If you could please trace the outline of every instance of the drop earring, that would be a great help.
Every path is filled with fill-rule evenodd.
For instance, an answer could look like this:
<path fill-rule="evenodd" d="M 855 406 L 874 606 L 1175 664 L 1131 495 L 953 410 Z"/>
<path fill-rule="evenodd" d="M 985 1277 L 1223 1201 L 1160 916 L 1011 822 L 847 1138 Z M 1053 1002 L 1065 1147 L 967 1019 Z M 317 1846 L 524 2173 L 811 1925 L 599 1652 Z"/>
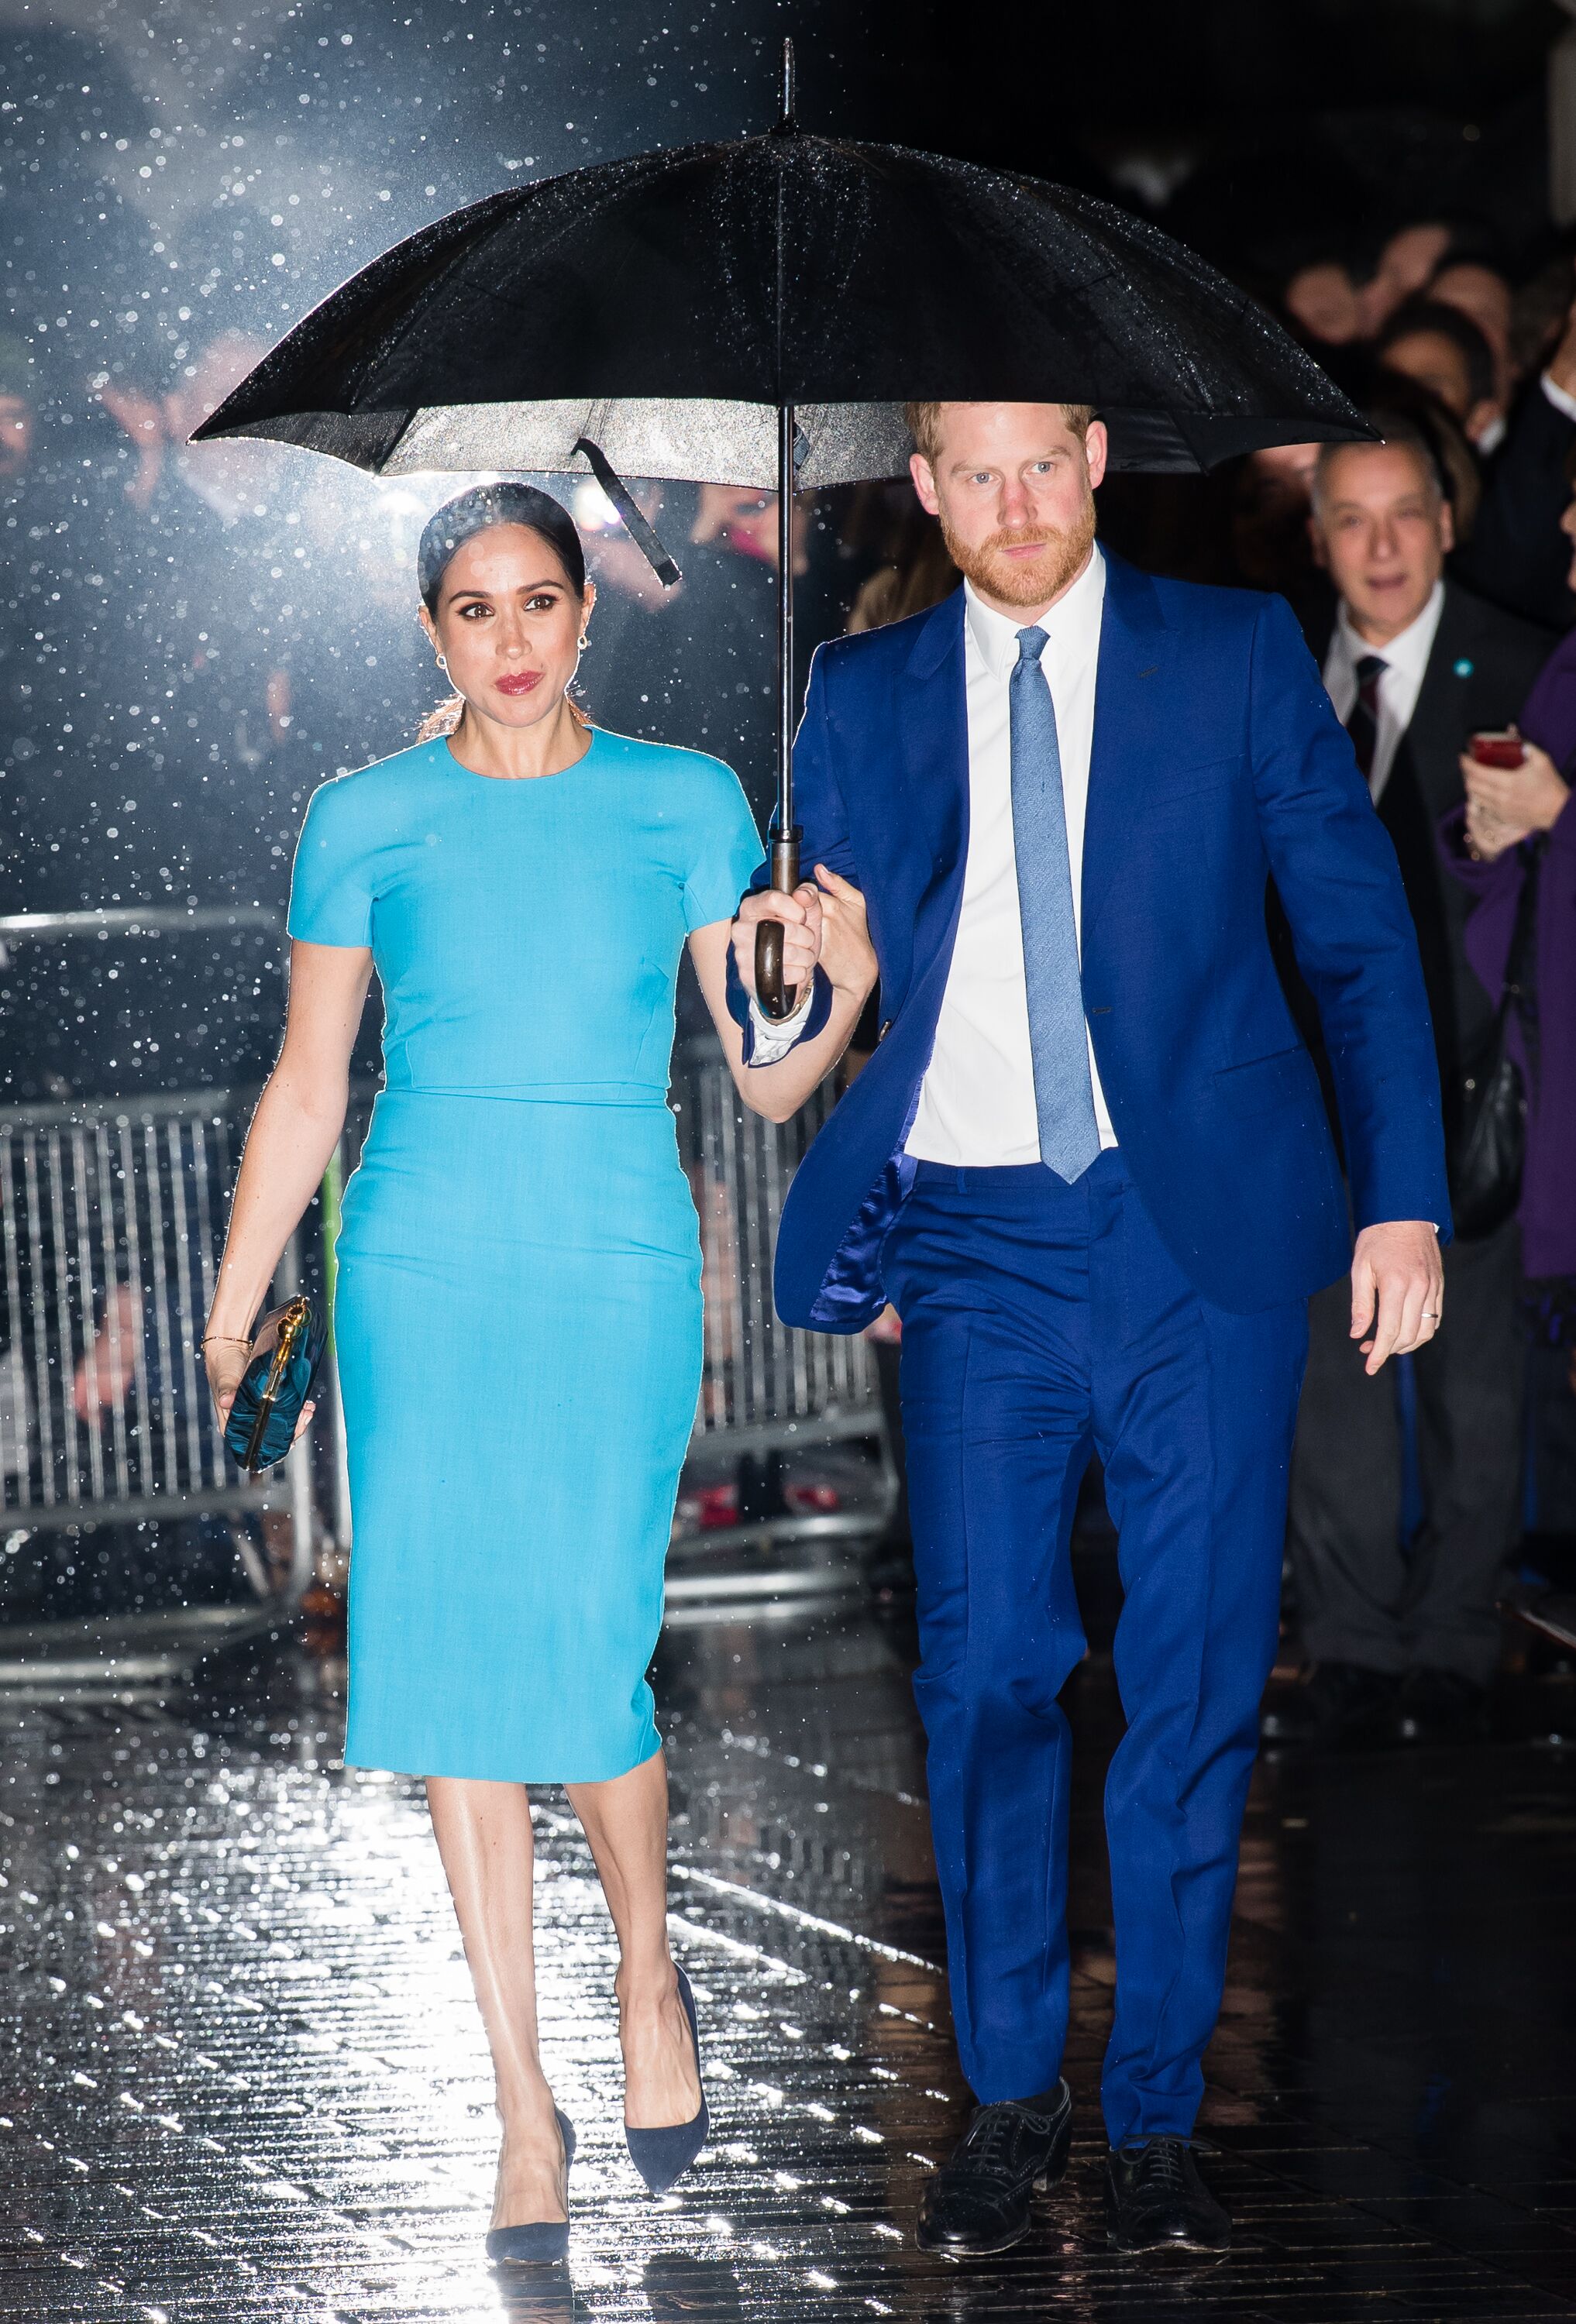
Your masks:
<path fill-rule="evenodd" d="M 442 653 L 438 653 L 436 658 L 438 669 L 447 678 L 448 670 L 446 658 Z"/>
<path fill-rule="evenodd" d="M 579 638 L 577 643 L 577 650 L 581 654 L 586 650 L 588 643 L 588 635 L 584 633 Z"/>

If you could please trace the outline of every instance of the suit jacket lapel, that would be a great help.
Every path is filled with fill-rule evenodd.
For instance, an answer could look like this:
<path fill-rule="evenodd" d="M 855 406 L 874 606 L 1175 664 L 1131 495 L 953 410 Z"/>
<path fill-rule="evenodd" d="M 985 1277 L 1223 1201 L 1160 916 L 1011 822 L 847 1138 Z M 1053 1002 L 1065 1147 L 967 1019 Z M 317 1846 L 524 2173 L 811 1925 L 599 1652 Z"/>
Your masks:
<path fill-rule="evenodd" d="M 1456 761 L 1466 742 L 1462 677 L 1457 665 L 1465 660 L 1467 676 L 1472 671 L 1470 610 L 1447 582 L 1443 605 L 1411 721 L 1400 742 L 1396 757 L 1405 753 L 1432 819 L 1437 819 L 1460 799 L 1461 788 Z"/>
<path fill-rule="evenodd" d="M 1152 581 L 1136 568 L 1106 551 L 1107 574 L 1097 669 L 1094 716 L 1082 870 L 1082 938 L 1086 959 L 1090 935 L 1134 829 L 1141 821 L 1150 772 L 1176 738 L 1166 730 L 1167 675 L 1172 642 Z"/>
<path fill-rule="evenodd" d="M 899 798 L 890 804 L 907 825 L 902 858 L 911 868 L 914 905 L 914 975 L 922 972 L 952 927 L 962 890 L 968 828 L 968 740 L 963 641 L 964 597 L 961 587 L 936 607 L 917 635 L 899 688 Z"/>

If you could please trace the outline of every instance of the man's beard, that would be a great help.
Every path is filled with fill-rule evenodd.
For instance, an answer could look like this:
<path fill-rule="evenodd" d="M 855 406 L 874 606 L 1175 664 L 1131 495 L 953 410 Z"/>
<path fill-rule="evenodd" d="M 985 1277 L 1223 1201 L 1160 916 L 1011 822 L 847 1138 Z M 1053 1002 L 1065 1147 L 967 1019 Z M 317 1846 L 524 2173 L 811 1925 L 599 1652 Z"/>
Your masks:
<path fill-rule="evenodd" d="M 1041 606 L 1056 597 L 1076 575 L 1087 558 L 1096 535 L 1095 510 L 1092 495 L 1074 525 L 1065 530 L 1028 527 L 1000 530 L 976 545 L 962 541 L 950 530 L 944 515 L 940 521 L 945 544 L 958 569 L 984 594 L 1018 607 Z M 1030 558 L 1014 558 L 1004 553 L 1008 549 L 1043 543 L 1042 555 Z"/>

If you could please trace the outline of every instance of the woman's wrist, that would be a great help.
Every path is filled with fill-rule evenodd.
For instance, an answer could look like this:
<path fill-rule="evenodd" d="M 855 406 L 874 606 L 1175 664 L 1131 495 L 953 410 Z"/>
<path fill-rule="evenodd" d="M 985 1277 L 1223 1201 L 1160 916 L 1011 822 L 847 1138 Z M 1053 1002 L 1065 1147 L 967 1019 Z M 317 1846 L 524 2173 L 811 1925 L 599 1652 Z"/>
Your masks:
<path fill-rule="evenodd" d="M 828 975 L 834 993 L 853 1007 L 856 1014 L 862 1011 L 879 982 L 878 974 L 872 970 L 868 976 L 850 983 L 840 982 L 837 978 Z"/>
<path fill-rule="evenodd" d="M 229 1342 L 250 1346 L 255 1320 L 261 1302 L 256 1300 L 243 1311 L 231 1303 L 217 1301 L 203 1323 L 198 1344 L 204 1347 L 210 1341 L 217 1342 Z"/>
<path fill-rule="evenodd" d="M 1562 778 L 1552 778 L 1547 787 L 1547 796 L 1544 812 L 1540 815 L 1536 827 L 1544 832 L 1551 831 L 1565 812 L 1571 796 L 1571 786 Z"/>

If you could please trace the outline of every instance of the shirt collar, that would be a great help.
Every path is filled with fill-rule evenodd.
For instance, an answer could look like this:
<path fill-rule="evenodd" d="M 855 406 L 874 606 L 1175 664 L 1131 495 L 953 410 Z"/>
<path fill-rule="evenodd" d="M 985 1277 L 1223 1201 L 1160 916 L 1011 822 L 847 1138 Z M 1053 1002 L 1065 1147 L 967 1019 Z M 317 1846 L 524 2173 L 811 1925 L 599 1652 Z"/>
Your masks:
<path fill-rule="evenodd" d="M 1097 542 L 1083 573 L 1038 622 L 1048 637 L 1047 651 L 1054 656 L 1082 650 L 1092 654 L 1097 648 L 1106 576 L 1105 560 Z M 1018 659 L 1018 632 L 1028 622 L 987 606 L 969 581 L 964 581 L 965 622 L 971 641 L 993 676 L 1009 678 Z"/>
<path fill-rule="evenodd" d="M 1346 604 L 1342 603 L 1337 618 L 1337 632 L 1343 649 L 1353 668 L 1365 656 L 1377 655 L 1390 668 L 1398 669 L 1420 682 L 1431 653 L 1444 600 L 1444 584 L 1437 581 L 1425 604 L 1411 624 L 1380 648 L 1361 637 L 1351 622 Z"/>

